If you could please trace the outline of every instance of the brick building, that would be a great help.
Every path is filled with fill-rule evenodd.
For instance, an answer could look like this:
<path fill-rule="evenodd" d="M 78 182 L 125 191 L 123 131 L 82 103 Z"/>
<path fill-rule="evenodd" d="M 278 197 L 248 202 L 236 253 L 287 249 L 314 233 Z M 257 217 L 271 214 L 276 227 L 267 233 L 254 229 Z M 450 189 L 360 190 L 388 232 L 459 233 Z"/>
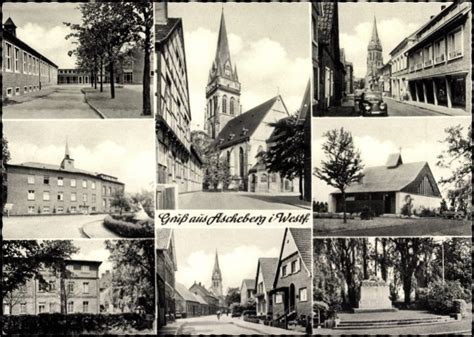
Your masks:
<path fill-rule="evenodd" d="M 273 316 L 274 324 L 286 328 L 287 321 L 296 320 L 303 322 L 309 322 L 312 315 L 312 273 L 311 229 L 295 228 L 286 228 L 283 238 L 279 258 L 272 290 L 271 291 L 273 306 Z"/>
<path fill-rule="evenodd" d="M 9 97 L 21 95 L 40 90 L 52 85 L 56 85 L 58 80 L 58 69 L 57 65 L 24 42 L 17 37 L 16 32 L 16 26 L 11 18 L 8 18 L 3 25 L 2 52 L 2 100 Z"/>
<path fill-rule="evenodd" d="M 429 108 L 434 108 L 438 106 L 454 109 L 458 109 L 466 113 L 471 113 L 472 85 L 471 78 L 472 74 L 471 55 L 472 3 L 465 1 L 456 1 L 448 6 L 442 6 L 441 12 L 434 16 L 414 34 L 414 43 L 405 51 L 408 61 L 408 72 L 405 76 L 408 83 L 408 100 Z"/>
<path fill-rule="evenodd" d="M 156 233 L 156 262 L 157 284 L 157 289 L 158 299 L 157 303 L 158 321 L 158 328 L 164 326 L 173 321 L 176 313 L 175 298 L 175 283 L 175 273 L 177 270 L 177 264 L 173 230 L 159 228 Z"/>
<path fill-rule="evenodd" d="M 60 286 L 61 278 L 59 274 L 50 269 L 44 268 L 41 272 L 45 282 L 41 282 L 37 279 L 31 279 L 21 288 L 12 295 L 3 299 L 4 315 L 35 315 L 43 313 L 57 313 L 61 312 L 61 307 Z M 66 313 L 86 313 L 99 314 L 99 299 L 100 295 L 99 286 L 99 266 L 103 262 L 79 260 L 68 260 L 66 263 L 66 277 L 64 278 L 66 299 Z"/>
<path fill-rule="evenodd" d="M 270 292 L 273 288 L 273 284 L 278 266 L 279 258 L 259 258 L 257 268 L 256 276 L 255 280 L 256 290 L 255 296 L 256 302 L 256 308 L 257 316 L 264 316 L 268 315 L 272 316 L 273 310 L 273 300 Z"/>
<path fill-rule="evenodd" d="M 64 158 L 59 166 L 55 165 L 33 162 L 27 162 L 19 164 L 10 164 L 6 166 L 8 178 L 8 191 L 7 202 L 11 207 L 10 215 L 45 214 L 102 213 L 108 213 L 112 211 L 111 201 L 116 191 L 124 191 L 124 184 L 115 177 L 105 174 L 87 171 L 75 168 L 74 161 L 70 155 L 67 143 Z"/>
<path fill-rule="evenodd" d="M 389 60 L 391 74 L 390 77 L 391 81 L 390 90 L 390 94 L 392 98 L 399 100 L 408 100 L 408 82 L 406 78 L 406 74 L 408 73 L 408 61 L 407 56 L 405 52 L 414 43 L 414 39 L 413 34 L 400 42 L 390 53 L 390 62 Z"/>
<path fill-rule="evenodd" d="M 202 312 L 202 305 L 200 302 L 201 300 L 181 283 L 176 282 L 175 287 L 175 296 L 176 312 L 176 316 L 183 318 L 201 316 Z"/>
<path fill-rule="evenodd" d="M 344 66 L 345 71 L 343 87 L 343 96 L 346 96 L 353 93 L 354 91 L 354 85 L 353 68 L 353 64 L 350 62 L 346 60 L 344 48 L 341 48 L 340 53 L 341 61 Z"/>
<path fill-rule="evenodd" d="M 254 298 L 255 298 L 255 279 L 244 279 L 242 282 L 240 289 L 241 303 L 241 305 L 246 305 L 248 301 Z"/>
<path fill-rule="evenodd" d="M 90 75 L 86 72 L 79 69 L 76 69 L 72 68 L 70 69 L 59 69 L 58 72 L 58 84 L 87 84 L 91 83 L 90 79 Z"/>

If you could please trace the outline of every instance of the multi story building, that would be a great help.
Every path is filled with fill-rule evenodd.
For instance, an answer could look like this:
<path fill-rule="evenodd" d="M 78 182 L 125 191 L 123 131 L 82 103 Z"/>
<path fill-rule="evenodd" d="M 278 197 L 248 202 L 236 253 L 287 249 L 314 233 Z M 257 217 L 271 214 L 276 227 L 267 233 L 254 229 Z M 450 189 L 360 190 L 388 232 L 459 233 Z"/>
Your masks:
<path fill-rule="evenodd" d="M 255 279 L 244 279 L 242 282 L 240 289 L 241 302 L 241 305 L 245 305 L 249 302 L 248 301 L 255 298 Z"/>
<path fill-rule="evenodd" d="M 257 316 L 264 316 L 268 315 L 272 316 L 273 310 L 273 300 L 270 292 L 273 288 L 273 284 L 278 266 L 279 258 L 259 258 L 257 267 L 256 280 L 255 278 L 256 291 L 255 295 L 256 303 L 256 308 Z"/>
<path fill-rule="evenodd" d="M 9 315 L 35 315 L 43 313 L 61 313 L 61 280 L 65 285 L 64 297 L 66 313 L 70 314 L 75 313 L 84 313 L 99 314 L 99 299 L 100 295 L 99 286 L 99 267 L 102 262 L 81 260 L 68 260 L 66 263 L 66 272 L 63 281 L 59 273 L 45 267 L 41 272 L 44 282 L 34 279 L 29 280 L 25 285 L 10 295 L 3 299 L 4 314 Z"/>
<path fill-rule="evenodd" d="M 56 85 L 58 80 L 58 66 L 17 37 L 16 32 L 16 26 L 11 18 L 8 18 L 3 25 L 2 52 L 2 100 L 14 96 L 21 95 L 35 91 L 41 90 L 49 86 Z"/>
<path fill-rule="evenodd" d="M 159 185 L 171 184 L 177 187 L 179 192 L 187 192 L 202 189 L 202 177 L 201 168 L 202 162 L 197 152 L 192 149 L 190 128 L 191 118 L 184 38 L 182 22 L 180 18 L 168 18 L 167 5 L 165 1 L 164 3 L 155 3 L 155 39 L 157 91 L 158 98 L 157 103 L 156 126 L 157 178 L 158 187 L 157 200 L 162 200 L 166 197 L 164 188 Z"/>
<path fill-rule="evenodd" d="M 177 270 L 177 264 L 173 230 L 161 228 L 157 230 L 156 239 L 156 262 L 157 284 L 158 302 L 157 300 L 158 322 L 158 328 L 165 325 L 169 322 L 173 321 L 176 313 L 175 300 L 175 273 Z"/>
<path fill-rule="evenodd" d="M 343 48 L 342 47 L 340 51 L 341 61 L 344 66 L 345 71 L 343 87 L 343 95 L 345 96 L 353 93 L 354 91 L 354 87 L 353 68 L 353 64 L 350 62 L 346 60 L 345 53 Z"/>
<path fill-rule="evenodd" d="M 55 165 L 33 162 L 27 162 L 19 164 L 8 164 L 6 168 L 8 177 L 8 191 L 7 202 L 11 215 L 58 214 L 89 213 L 107 213 L 113 210 L 111 203 L 115 193 L 124 190 L 124 184 L 115 177 L 105 174 L 87 171 L 75 168 L 74 161 L 70 155 L 68 145 L 66 144 L 65 156 L 60 165 Z"/>
<path fill-rule="evenodd" d="M 380 39 L 379 39 L 376 21 L 375 16 L 374 19 L 371 39 L 369 42 L 367 52 L 367 69 L 365 81 L 366 85 L 366 89 L 372 91 L 382 91 L 380 79 L 381 81 L 383 62 L 383 57 L 382 53 L 383 51 Z"/>
<path fill-rule="evenodd" d="M 408 82 L 408 97 L 410 101 L 424 105 L 429 108 L 443 107 L 451 109 L 458 109 L 462 112 L 471 113 L 472 86 L 471 79 L 472 74 L 471 55 L 472 3 L 465 1 L 456 1 L 446 7 L 442 6 L 441 12 L 434 16 L 414 34 L 415 42 L 405 50 L 408 61 L 408 72 L 405 77 Z"/>
<path fill-rule="evenodd" d="M 312 51 L 312 65 L 313 69 L 312 76 L 312 100 L 311 104 L 313 113 L 316 113 L 320 100 L 320 75 L 319 52 L 319 33 L 318 24 L 319 18 L 322 14 L 321 3 L 319 2 L 311 2 L 312 15 L 311 18 L 311 29 Z"/>
<path fill-rule="evenodd" d="M 91 83 L 90 78 L 90 74 L 89 74 L 85 71 L 79 69 L 71 68 L 69 69 L 59 69 L 58 72 L 58 84 L 87 84 Z"/>
<path fill-rule="evenodd" d="M 406 54 L 406 50 L 414 43 L 414 39 L 413 35 L 412 35 L 402 40 L 389 54 L 390 56 L 390 60 L 389 62 L 391 70 L 391 77 L 390 96 L 395 99 L 400 100 L 408 100 L 408 82 L 406 78 L 406 74 L 408 73 L 408 60 Z"/>

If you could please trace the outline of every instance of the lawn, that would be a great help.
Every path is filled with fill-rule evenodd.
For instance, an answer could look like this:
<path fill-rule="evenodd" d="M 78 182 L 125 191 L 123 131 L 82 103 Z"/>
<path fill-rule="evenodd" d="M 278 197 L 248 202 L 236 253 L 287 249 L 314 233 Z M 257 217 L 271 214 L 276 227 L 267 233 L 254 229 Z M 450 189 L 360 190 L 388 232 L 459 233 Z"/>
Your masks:
<path fill-rule="evenodd" d="M 85 94 L 87 103 L 97 110 L 98 110 L 107 118 L 135 118 L 152 117 L 150 116 L 142 116 L 142 90 L 136 90 L 142 88 L 128 87 L 117 86 L 115 89 L 115 98 L 111 100 L 110 89 L 107 85 L 101 93 L 99 89 L 87 88 L 83 88 L 82 90 Z"/>
<path fill-rule="evenodd" d="M 342 219 L 332 219 L 314 218 L 313 222 L 314 236 L 410 236 L 437 235 L 460 236 L 471 236 L 471 221 L 465 220 L 454 220 L 438 218 L 419 218 L 413 219 L 391 218 L 375 218 L 372 220 L 348 219 L 345 225 Z"/>

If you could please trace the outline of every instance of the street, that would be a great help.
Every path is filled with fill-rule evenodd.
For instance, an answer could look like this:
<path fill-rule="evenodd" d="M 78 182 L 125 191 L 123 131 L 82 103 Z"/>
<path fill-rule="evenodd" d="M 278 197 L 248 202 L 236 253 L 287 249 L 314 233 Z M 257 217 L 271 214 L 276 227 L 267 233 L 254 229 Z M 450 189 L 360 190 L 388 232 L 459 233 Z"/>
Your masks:
<path fill-rule="evenodd" d="M 40 216 L 25 216 L 3 217 L 3 237 L 6 239 L 67 239 L 84 238 L 86 237 L 81 230 L 84 225 L 102 220 L 106 215 L 62 215 Z"/>
<path fill-rule="evenodd" d="M 292 209 L 310 209 L 310 203 L 300 201 L 297 193 L 280 195 L 266 194 L 259 194 L 247 192 L 195 192 L 193 193 L 180 194 L 178 205 L 179 209 L 208 209 L 217 210 L 226 209 L 233 210 L 240 209 L 269 210 Z"/>
<path fill-rule="evenodd" d="M 44 89 L 44 93 L 38 92 L 14 98 L 15 103 L 10 104 L 3 106 L 3 118 L 8 119 L 20 119 L 47 118 L 54 119 L 77 118 L 99 118 L 99 115 L 85 102 L 83 93 L 80 91 L 83 86 L 69 85 L 64 85 Z"/>
<path fill-rule="evenodd" d="M 302 333 L 271 327 L 260 324 L 246 322 L 239 318 L 232 318 L 229 316 L 222 316 L 219 321 L 216 316 L 203 316 L 193 318 L 179 319 L 172 323 L 162 328 L 159 328 L 158 335 L 253 335 L 257 334 L 266 335 L 302 335 Z"/>

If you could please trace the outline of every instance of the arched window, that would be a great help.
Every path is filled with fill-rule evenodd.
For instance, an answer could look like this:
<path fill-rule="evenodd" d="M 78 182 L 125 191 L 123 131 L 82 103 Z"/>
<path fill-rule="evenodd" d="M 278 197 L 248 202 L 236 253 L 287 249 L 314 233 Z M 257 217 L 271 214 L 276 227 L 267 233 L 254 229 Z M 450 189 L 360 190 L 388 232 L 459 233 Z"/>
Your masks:
<path fill-rule="evenodd" d="M 276 183 L 277 181 L 277 174 L 275 173 L 273 173 L 271 177 L 271 181 L 272 183 Z"/>
<path fill-rule="evenodd" d="M 227 151 L 227 159 L 226 157 L 228 167 L 230 167 L 230 151 Z"/>
<path fill-rule="evenodd" d="M 240 177 L 244 177 L 244 152 L 242 148 L 240 146 L 239 151 L 239 175 Z"/>
<path fill-rule="evenodd" d="M 262 174 L 262 175 L 260 179 L 260 180 L 262 183 L 266 183 L 268 181 L 267 176 L 266 174 Z"/>
<path fill-rule="evenodd" d="M 222 101 L 222 111 L 225 115 L 227 112 L 227 97 L 228 96 L 224 95 Z"/>
<path fill-rule="evenodd" d="M 230 115 L 234 115 L 234 101 L 235 101 L 234 97 L 231 97 L 230 102 Z"/>

